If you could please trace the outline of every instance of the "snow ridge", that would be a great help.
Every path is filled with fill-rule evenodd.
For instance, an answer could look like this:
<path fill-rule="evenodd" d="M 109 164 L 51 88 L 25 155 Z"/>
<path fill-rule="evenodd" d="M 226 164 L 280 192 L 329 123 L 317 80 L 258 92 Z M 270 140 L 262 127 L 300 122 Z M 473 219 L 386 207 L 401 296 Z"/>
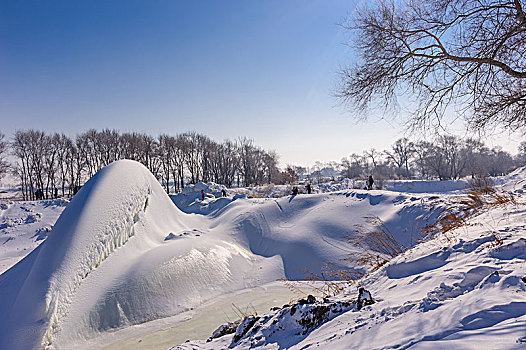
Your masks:
<path fill-rule="evenodd" d="M 82 260 L 78 266 L 78 270 L 70 282 L 66 282 L 65 288 L 59 280 L 55 280 L 51 282 L 53 286 L 46 295 L 46 313 L 49 324 L 42 340 L 42 345 L 46 348 L 52 344 L 53 334 L 59 331 L 61 320 L 67 315 L 71 299 L 84 279 L 93 271 L 117 249 L 126 244 L 131 237 L 135 235 L 135 226 L 140 220 L 141 212 L 145 212 L 148 205 L 148 200 L 151 190 L 148 186 L 136 192 L 129 200 L 127 204 L 127 215 L 114 219 L 111 224 L 105 225 L 103 231 L 96 235 L 91 243 L 86 249 Z M 60 293 L 61 290 L 66 290 L 67 294 Z M 145 191 L 147 194 L 143 200 Z"/>
<path fill-rule="evenodd" d="M 0 337 L 0 348 L 18 349 L 37 348 L 53 348 L 56 336 L 61 331 L 64 320 L 70 312 L 71 305 L 84 281 L 105 261 L 134 237 L 149 205 L 152 186 L 159 186 L 156 180 L 144 166 L 132 161 L 118 161 L 100 171 L 89 180 L 77 194 L 59 218 L 45 242 L 12 268 L 0 276 L 0 289 L 5 297 L 0 300 L 0 311 L 7 322 L 0 322 L 0 330 L 5 336 Z M 18 332 L 25 336 L 17 336 Z"/>

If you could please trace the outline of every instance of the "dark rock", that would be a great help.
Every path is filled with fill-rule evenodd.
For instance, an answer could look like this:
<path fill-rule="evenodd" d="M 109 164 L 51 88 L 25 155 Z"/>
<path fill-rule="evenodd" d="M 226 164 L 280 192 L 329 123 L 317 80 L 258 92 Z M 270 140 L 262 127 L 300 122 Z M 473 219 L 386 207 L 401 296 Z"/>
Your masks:
<path fill-rule="evenodd" d="M 221 337 L 225 335 L 235 333 L 237 328 L 240 324 L 240 320 L 237 321 L 233 322 L 232 322 L 219 326 L 212 334 L 208 341 L 210 341 L 213 339 Z"/>
<path fill-rule="evenodd" d="M 322 324 L 328 317 L 328 314 L 330 310 L 330 306 L 321 305 L 319 306 L 313 307 L 306 311 L 304 315 L 297 321 L 304 329 L 302 333 L 305 336 L 308 332 Z"/>
<path fill-rule="evenodd" d="M 290 315 L 292 316 L 294 315 L 296 311 L 296 307 L 294 306 L 292 306 L 290 310 Z"/>
<path fill-rule="evenodd" d="M 261 317 L 257 316 L 249 316 L 244 318 L 243 320 L 236 329 L 235 334 L 233 338 L 234 343 L 239 341 L 254 325 L 259 319 Z"/>

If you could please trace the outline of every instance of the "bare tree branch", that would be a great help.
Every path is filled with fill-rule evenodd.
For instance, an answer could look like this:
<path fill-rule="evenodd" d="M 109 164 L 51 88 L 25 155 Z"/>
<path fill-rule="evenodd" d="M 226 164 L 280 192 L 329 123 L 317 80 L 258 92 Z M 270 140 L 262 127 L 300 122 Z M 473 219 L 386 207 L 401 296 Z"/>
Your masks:
<path fill-rule="evenodd" d="M 521 0 L 421 0 L 376 0 L 357 12 L 356 17 L 343 26 L 354 34 L 353 46 L 360 56 L 361 60 L 341 70 L 341 85 L 337 95 L 345 103 L 365 112 L 374 100 L 386 106 L 395 103 L 397 96 L 406 95 L 414 97 L 417 102 L 411 121 L 413 126 L 440 125 L 448 106 L 457 106 L 472 127 L 479 129 L 498 124 L 511 130 L 524 129 L 526 125 L 526 99 L 524 85 L 526 74 L 526 17 Z"/>

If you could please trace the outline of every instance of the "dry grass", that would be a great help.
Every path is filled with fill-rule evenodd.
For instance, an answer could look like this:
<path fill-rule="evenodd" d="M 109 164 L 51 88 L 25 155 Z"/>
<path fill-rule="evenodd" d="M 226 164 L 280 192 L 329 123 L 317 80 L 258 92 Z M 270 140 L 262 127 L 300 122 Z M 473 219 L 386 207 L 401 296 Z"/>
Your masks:
<path fill-rule="evenodd" d="M 253 303 L 249 303 L 244 310 L 242 309 L 234 303 L 232 303 L 232 309 L 233 311 L 236 315 L 237 319 L 241 319 L 241 320 L 247 317 L 253 316 L 257 316 L 257 312 L 255 308 L 252 304 Z"/>
<path fill-rule="evenodd" d="M 422 231 L 423 236 L 429 239 L 440 235 L 450 242 L 455 241 L 456 237 L 453 232 L 459 228 L 469 226 L 476 225 L 468 223 L 468 219 L 472 218 L 488 208 L 502 206 L 509 204 L 518 204 L 512 193 L 499 192 L 494 188 L 490 179 L 484 178 L 478 178 L 469 182 L 470 188 L 464 199 L 450 205 L 439 217 L 434 223 L 426 225 Z M 499 246 L 503 243 L 502 238 L 493 232 L 494 244 Z"/>
<path fill-rule="evenodd" d="M 439 215 L 437 219 L 420 230 L 420 238 L 416 240 L 422 242 L 438 237 L 443 237 L 450 243 L 456 241 L 456 232 L 459 228 L 476 225 L 467 221 L 488 208 L 518 203 L 512 194 L 497 191 L 488 179 L 478 179 L 470 183 L 470 188 L 465 198 L 453 202 Z M 355 235 L 347 241 L 353 248 L 357 248 L 357 252 L 349 255 L 345 260 L 353 266 L 366 266 L 370 268 L 369 273 L 377 270 L 393 258 L 405 252 L 408 248 L 402 245 L 396 240 L 394 235 L 378 216 L 365 217 L 365 225 L 355 225 Z M 309 284 L 313 291 L 324 296 L 330 296 L 340 293 L 346 287 L 363 278 L 365 274 L 361 271 L 349 269 L 345 271 L 335 265 L 328 265 L 321 274 L 307 273 L 307 282 L 289 281 L 289 288 L 302 292 L 297 286 L 302 283 Z M 503 244 L 503 238 L 496 232 L 492 230 L 493 241 L 489 243 L 493 247 L 497 247 Z M 313 282 L 321 282 L 321 286 L 313 287 Z"/>
<path fill-rule="evenodd" d="M 320 273 L 309 272 L 305 272 L 305 280 L 301 281 L 292 281 L 286 280 L 285 283 L 290 290 L 301 295 L 306 295 L 311 294 L 320 296 L 325 298 L 339 294 L 348 286 L 361 279 L 364 275 L 363 271 L 347 268 L 342 270 L 341 265 L 337 265 L 329 263 L 323 266 Z M 300 287 L 306 287 L 309 292 L 304 292 Z"/>
<path fill-rule="evenodd" d="M 350 255 L 346 260 L 363 266 L 369 266 L 373 272 L 378 269 L 388 261 L 407 250 L 407 248 L 398 242 L 393 234 L 381 219 L 375 215 L 371 217 L 365 217 L 366 225 L 356 225 L 355 228 L 356 235 L 348 240 L 349 244 L 359 249 L 359 253 Z"/>

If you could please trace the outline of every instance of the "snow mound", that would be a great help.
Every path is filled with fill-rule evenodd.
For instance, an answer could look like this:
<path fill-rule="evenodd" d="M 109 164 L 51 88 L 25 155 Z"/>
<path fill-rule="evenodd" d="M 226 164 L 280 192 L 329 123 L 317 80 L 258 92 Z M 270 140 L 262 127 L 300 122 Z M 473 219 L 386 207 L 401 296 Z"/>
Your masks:
<path fill-rule="evenodd" d="M 397 192 L 414 193 L 443 193 L 463 191 L 469 187 L 468 181 L 464 180 L 399 180 L 397 181 L 390 181 L 385 183 L 385 190 Z"/>
<path fill-rule="evenodd" d="M 181 192 L 174 195 L 169 195 L 174 204 L 182 211 L 186 213 L 191 213 L 207 215 L 222 208 L 231 202 L 232 198 L 222 198 L 222 191 L 228 192 L 226 187 L 212 182 L 205 183 L 201 182 L 194 185 L 187 185 Z M 204 191 L 205 195 L 203 200 L 201 191 Z"/>
<path fill-rule="evenodd" d="M 59 218 L 46 241 L 15 266 L 0 276 L 0 335 L 0 348 L 23 349 L 54 346 L 62 340 L 61 336 L 69 331 L 78 335 L 122 324 L 134 316 L 134 310 L 126 310 L 131 301 L 122 299 L 118 294 L 104 296 L 104 292 L 116 288 L 119 283 L 115 277 L 125 273 L 141 252 L 162 241 L 168 228 L 181 230 L 186 228 L 181 221 L 183 214 L 174 207 L 156 180 L 143 165 L 131 161 L 118 161 L 101 170 L 85 184 Z M 123 248 L 128 248 L 129 259 L 119 261 L 113 255 Z M 103 264 L 114 272 L 101 277 L 96 274 Z M 132 246 L 128 247 L 129 242 L 135 235 L 137 239 Z"/>
<path fill-rule="evenodd" d="M 493 182 L 505 190 L 518 194 L 522 194 L 526 192 L 526 165 L 525 167 L 521 167 L 515 170 L 506 176 L 493 178 Z"/>

